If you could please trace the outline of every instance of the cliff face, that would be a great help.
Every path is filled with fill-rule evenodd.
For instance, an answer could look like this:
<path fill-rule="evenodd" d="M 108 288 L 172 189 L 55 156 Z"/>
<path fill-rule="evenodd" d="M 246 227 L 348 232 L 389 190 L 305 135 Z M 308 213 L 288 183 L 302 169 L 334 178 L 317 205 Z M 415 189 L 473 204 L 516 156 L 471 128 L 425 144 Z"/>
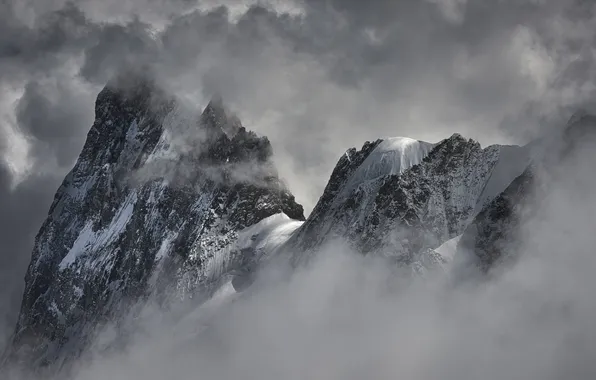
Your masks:
<path fill-rule="evenodd" d="M 305 223 L 292 238 L 289 243 L 296 253 L 294 259 L 298 262 L 308 258 L 310 254 L 335 238 L 347 238 L 354 249 L 365 254 L 377 252 L 395 259 L 398 263 L 411 266 L 414 270 L 422 271 L 426 268 L 444 264 L 449 259 L 433 250 L 447 241 L 460 235 L 479 210 L 503 190 L 523 169 L 527 160 L 525 149 L 519 147 L 494 145 L 483 149 L 478 143 L 456 134 L 447 139 L 435 144 L 400 138 L 365 144 L 360 151 L 350 150 L 340 159 L 319 202 Z M 518 163 L 512 165 L 510 161 L 513 156 L 519 157 Z"/>
<path fill-rule="evenodd" d="M 48 215 L 36 238 L 31 262 L 26 275 L 26 287 L 11 354 L 16 360 L 28 360 L 28 367 L 50 363 L 67 351 L 75 355 L 83 347 L 97 325 L 117 315 L 128 305 L 155 293 L 173 292 L 180 296 L 207 289 L 243 259 L 231 248 L 240 231 L 275 214 L 284 213 L 291 218 L 304 220 L 303 210 L 279 179 L 270 161 L 272 150 L 268 140 L 244 129 L 239 120 L 226 111 L 220 100 L 213 100 L 200 116 L 194 117 L 148 80 L 137 78 L 122 86 L 109 85 L 99 94 L 96 104 L 96 118 L 77 162 L 58 190 Z"/>

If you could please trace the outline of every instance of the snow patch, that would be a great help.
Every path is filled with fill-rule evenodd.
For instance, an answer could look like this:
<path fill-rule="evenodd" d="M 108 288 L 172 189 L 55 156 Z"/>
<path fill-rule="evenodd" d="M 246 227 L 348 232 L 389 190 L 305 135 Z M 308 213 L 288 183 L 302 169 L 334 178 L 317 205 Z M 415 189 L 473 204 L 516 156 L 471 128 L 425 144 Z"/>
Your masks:
<path fill-rule="evenodd" d="M 64 315 L 63 314 L 60 310 L 55 301 L 52 301 L 52 302 L 49 308 L 50 311 L 60 318 Z"/>
<path fill-rule="evenodd" d="M 400 174 L 421 162 L 428 155 L 435 145 L 431 143 L 421 141 L 405 137 L 395 137 L 386 139 L 379 144 L 369 155 L 351 177 L 349 183 L 346 189 L 351 190 L 358 185 L 378 178 L 383 176 Z"/>
<path fill-rule="evenodd" d="M 97 231 L 93 231 L 93 221 L 89 219 L 81 230 L 77 238 L 69 251 L 59 264 L 59 269 L 64 270 L 75 262 L 78 257 L 84 254 L 88 251 L 97 251 L 101 248 L 107 246 L 115 240 L 122 233 L 132 217 L 134 206 L 137 200 L 136 194 L 132 193 L 125 201 L 112 220 L 112 222 L 104 229 Z"/>
<path fill-rule="evenodd" d="M 168 255 L 170 251 L 172 242 L 177 238 L 178 234 L 170 232 L 166 236 L 162 242 L 159 249 L 156 254 L 154 260 L 155 266 L 152 274 L 148 281 L 149 287 L 154 287 L 157 283 L 157 281 L 162 270 L 164 265 L 165 259 Z"/>
<path fill-rule="evenodd" d="M 455 254 L 456 254 L 458 244 L 460 239 L 463 235 L 459 235 L 446 241 L 441 245 L 433 250 L 444 258 L 447 262 L 452 262 Z"/>
<path fill-rule="evenodd" d="M 60 270 L 62 270 L 66 268 L 76 261 L 77 257 L 88 249 L 96 239 L 96 236 L 92 229 L 93 227 L 93 221 L 88 221 L 82 229 L 79 234 L 68 253 L 62 260 L 59 266 Z"/>
<path fill-rule="evenodd" d="M 164 257 L 166 257 L 170 249 L 170 246 L 177 236 L 177 234 L 173 233 L 169 233 L 166 237 L 162 242 L 158 251 L 156 254 L 155 258 L 155 262 L 161 261 Z"/>
<path fill-rule="evenodd" d="M 288 241 L 292 234 L 304 223 L 301 221 L 297 221 L 290 218 L 284 213 L 278 213 L 262 220 L 258 223 L 239 232 L 239 237 L 236 246 L 240 249 L 251 248 L 264 254 L 268 254 L 272 252 Z"/>
<path fill-rule="evenodd" d="M 103 230 L 103 232 L 98 237 L 96 246 L 105 246 L 109 244 L 117 238 L 124 230 L 131 218 L 134 210 L 134 206 L 137 200 L 136 193 L 134 193 L 128 197 L 119 210 L 107 229 Z"/>

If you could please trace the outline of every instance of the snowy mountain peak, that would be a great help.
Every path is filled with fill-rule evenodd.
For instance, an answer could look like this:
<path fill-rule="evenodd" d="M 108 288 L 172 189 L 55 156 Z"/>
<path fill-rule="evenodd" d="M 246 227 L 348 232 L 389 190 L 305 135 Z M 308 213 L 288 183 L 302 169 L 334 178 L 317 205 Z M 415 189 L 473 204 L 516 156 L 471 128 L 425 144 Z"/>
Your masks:
<path fill-rule="evenodd" d="M 211 102 L 198 121 L 205 128 L 196 128 L 197 114 L 189 115 L 172 97 L 168 96 L 151 81 L 141 77 L 130 77 L 123 85 L 113 81 L 101 91 L 96 102 L 96 117 L 78 160 L 59 188 L 47 217 L 36 238 L 11 355 L 15 359 L 38 364 L 55 359 L 56 355 L 78 354 L 98 323 L 105 319 L 117 318 L 130 307 L 129 301 L 141 301 L 151 294 L 175 294 L 177 298 L 206 293 L 232 269 L 244 261 L 241 253 L 232 249 L 241 231 L 273 215 L 284 213 L 291 218 L 304 220 L 303 210 L 279 178 L 271 160 L 272 149 L 269 140 L 241 127 L 241 123 L 227 112 L 221 102 Z"/>
<path fill-rule="evenodd" d="M 384 176 L 393 175 L 398 175 L 418 164 L 427 156 L 434 146 L 433 144 L 405 137 L 394 137 L 380 141 L 372 151 L 358 167 L 351 176 L 348 183 L 343 192 L 346 194 L 351 193 L 354 188 L 368 182 Z M 349 152 L 345 154 L 349 157 Z"/>
<path fill-rule="evenodd" d="M 432 149 L 434 144 L 429 143 L 405 137 L 394 137 L 383 140 L 373 151 L 360 167 L 365 171 L 364 176 L 368 179 L 373 179 L 383 175 L 393 175 L 400 174 L 411 167 L 420 163 Z"/>
<path fill-rule="evenodd" d="M 303 262 L 325 244 L 338 237 L 349 242 L 354 249 L 365 254 L 378 253 L 392 257 L 399 263 L 412 266 L 417 271 L 428 265 L 433 266 L 451 258 L 441 258 L 441 253 L 433 250 L 447 241 L 460 235 L 479 209 L 496 195 L 526 167 L 525 149 L 518 147 L 491 146 L 483 149 L 478 142 L 456 134 L 435 144 L 401 137 L 365 143 L 362 150 L 350 149 L 340 159 L 322 196 L 308 219 L 297 231 L 288 243 L 297 254 L 292 258 L 295 263 Z"/>

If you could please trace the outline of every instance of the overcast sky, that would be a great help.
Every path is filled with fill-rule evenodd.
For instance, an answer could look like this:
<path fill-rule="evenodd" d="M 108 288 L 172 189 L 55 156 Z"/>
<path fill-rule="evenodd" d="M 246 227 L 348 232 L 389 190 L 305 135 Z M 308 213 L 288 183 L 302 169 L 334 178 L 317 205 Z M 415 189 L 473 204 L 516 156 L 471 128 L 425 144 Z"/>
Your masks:
<path fill-rule="evenodd" d="M 338 157 L 350 146 L 360 146 L 367 140 L 391 136 L 406 136 L 434 142 L 457 132 L 480 141 L 484 145 L 499 142 L 522 142 L 562 124 L 577 107 L 592 108 L 595 91 L 595 65 L 596 3 L 586 0 L 315 0 L 258 2 L 202 0 L 1 0 L 0 5 L 0 225 L 0 319 L 12 318 L 20 300 L 20 292 L 34 237 L 43 220 L 60 181 L 76 159 L 93 120 L 94 98 L 108 79 L 124 66 L 147 64 L 165 87 L 198 108 L 205 106 L 210 96 L 219 92 L 248 128 L 268 136 L 273 144 L 277 166 L 298 199 L 308 211 L 314 206 Z"/>

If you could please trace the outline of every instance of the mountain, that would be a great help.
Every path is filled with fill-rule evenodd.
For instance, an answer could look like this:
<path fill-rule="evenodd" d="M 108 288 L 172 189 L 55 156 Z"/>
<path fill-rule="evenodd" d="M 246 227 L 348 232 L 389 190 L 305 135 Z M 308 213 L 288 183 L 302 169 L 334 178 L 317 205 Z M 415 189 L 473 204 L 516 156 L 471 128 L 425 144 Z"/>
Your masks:
<path fill-rule="evenodd" d="M 26 285 L 18 323 L 10 351 L 10 361 L 24 361 L 29 368 L 54 363 L 60 357 L 76 356 L 92 339 L 95 328 L 127 311 L 132 304 L 152 294 L 190 296 L 207 291 L 242 259 L 231 248 L 240 231 L 274 215 L 285 215 L 287 219 L 304 220 L 303 209 L 280 180 L 271 162 L 272 148 L 268 139 L 246 130 L 235 116 L 226 111 L 221 99 L 213 99 L 200 116 L 186 110 L 180 102 L 165 93 L 149 79 L 141 76 L 111 83 L 100 92 L 95 105 L 96 117 L 77 162 L 58 189 L 47 218 L 36 237 L 31 261 L 25 277 Z"/>
<path fill-rule="evenodd" d="M 295 227 L 295 232 L 274 250 L 268 252 L 260 251 L 244 257 L 256 257 L 251 264 L 244 265 L 244 273 L 238 273 L 235 282 L 239 289 L 250 283 L 261 262 L 289 252 L 293 265 L 301 265 L 337 240 L 348 243 L 354 250 L 363 254 L 379 254 L 387 257 L 399 265 L 411 268 L 414 273 L 423 274 L 429 269 L 443 267 L 450 262 L 457 245 L 457 240 L 474 217 L 524 171 L 529 161 L 529 150 L 525 147 L 493 145 L 483 148 L 475 141 L 455 134 L 441 142 L 434 144 L 402 137 L 366 142 L 360 150 L 351 148 L 341 156 L 321 197 L 311 214 L 301 226 Z"/>
<path fill-rule="evenodd" d="M 93 342 L 99 327 L 119 319 L 149 299 L 167 306 L 172 300 L 193 298 L 200 303 L 229 280 L 238 292 L 250 285 L 259 269 L 273 259 L 287 260 L 294 266 L 305 265 L 339 239 L 360 254 L 385 256 L 392 264 L 423 275 L 435 268 L 444 268 L 464 251 L 472 254 L 475 266 L 487 271 L 504 257 L 514 242 L 525 212 L 535 210 L 535 189 L 543 191 L 554 172 L 546 169 L 570 154 L 594 120 L 587 116 L 575 117 L 564 135 L 551 140 L 564 144 L 545 144 L 539 160 L 533 158 L 533 146 L 482 145 L 457 133 L 435 144 L 398 136 L 365 143 L 361 149 L 351 148 L 341 155 L 314 210 L 305 221 L 303 210 L 280 179 L 272 162 L 272 148 L 269 140 L 245 129 L 238 118 L 227 110 L 221 98 L 215 97 L 199 116 L 146 77 L 133 75 L 113 81 L 99 93 L 95 106 L 96 118 L 78 160 L 58 190 L 47 217 L 36 238 L 18 322 L 8 357 L 29 367 L 55 366 L 78 355 Z"/>
<path fill-rule="evenodd" d="M 350 150 L 340 160 L 323 195 L 313 212 L 295 236 L 293 242 L 300 252 L 297 260 L 303 260 L 304 251 L 311 251 L 338 237 L 345 237 L 356 250 L 366 254 L 370 252 L 381 252 L 394 258 L 399 262 L 410 265 L 419 260 L 422 254 L 461 234 L 477 210 L 499 193 L 524 167 L 524 149 L 519 147 L 494 145 L 483 149 L 479 143 L 456 134 L 434 145 L 404 138 L 367 143 L 360 151 Z M 513 156 L 520 157 L 519 164 L 513 166 L 510 161 Z"/>
<path fill-rule="evenodd" d="M 483 208 L 466 229 L 458 245 L 457 251 L 462 257 L 462 264 L 469 269 L 479 268 L 481 272 L 486 273 L 497 267 L 514 261 L 520 256 L 522 227 L 532 218 L 536 219 L 536 215 L 549 203 L 549 196 L 558 189 L 564 188 L 566 194 L 573 194 L 573 186 L 578 186 L 581 165 L 590 165 L 586 158 L 591 156 L 596 145 L 596 117 L 583 112 L 578 112 L 570 120 L 562 132 L 553 134 L 537 144 L 540 148 L 527 168 L 497 197 Z"/>

